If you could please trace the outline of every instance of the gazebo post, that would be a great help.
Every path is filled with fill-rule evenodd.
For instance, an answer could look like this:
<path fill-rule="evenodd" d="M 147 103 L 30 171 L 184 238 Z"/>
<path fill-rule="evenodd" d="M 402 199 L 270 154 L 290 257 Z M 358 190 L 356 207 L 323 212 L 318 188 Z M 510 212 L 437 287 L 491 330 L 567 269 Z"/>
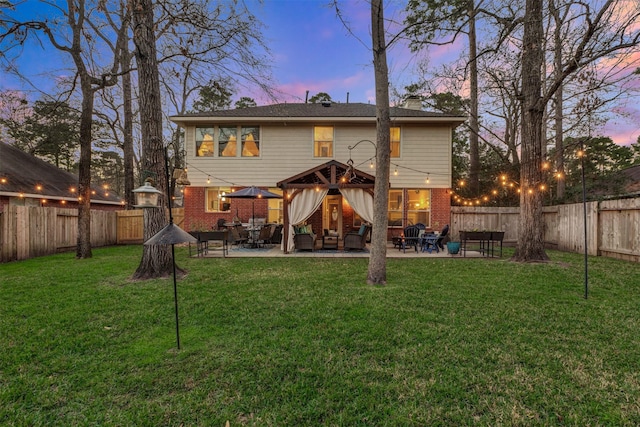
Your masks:
<path fill-rule="evenodd" d="M 287 254 L 289 253 L 288 248 L 289 223 L 288 211 L 289 197 L 288 189 L 285 188 L 283 192 L 283 231 L 284 253 Z"/>

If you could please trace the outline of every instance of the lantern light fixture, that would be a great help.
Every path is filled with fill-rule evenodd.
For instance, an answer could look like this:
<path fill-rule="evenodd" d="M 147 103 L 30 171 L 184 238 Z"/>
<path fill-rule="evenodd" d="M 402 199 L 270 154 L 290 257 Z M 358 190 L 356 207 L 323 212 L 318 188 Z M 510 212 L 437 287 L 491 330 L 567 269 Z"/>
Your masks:
<path fill-rule="evenodd" d="M 147 179 L 142 186 L 134 190 L 133 191 L 136 197 L 136 205 L 133 207 L 140 208 L 158 208 L 158 196 L 163 193 L 154 187 L 153 187 L 151 179 Z"/>

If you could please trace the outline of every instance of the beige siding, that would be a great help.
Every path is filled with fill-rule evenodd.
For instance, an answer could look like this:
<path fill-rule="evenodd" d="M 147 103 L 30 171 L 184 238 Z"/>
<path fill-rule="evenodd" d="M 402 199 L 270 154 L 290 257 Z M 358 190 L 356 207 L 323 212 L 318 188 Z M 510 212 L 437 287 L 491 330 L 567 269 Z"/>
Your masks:
<path fill-rule="evenodd" d="M 346 163 L 349 158 L 349 147 L 364 139 L 375 141 L 375 127 L 367 125 L 348 125 L 340 124 L 335 126 L 334 154 L 333 158 L 313 158 L 313 124 L 290 124 L 289 125 L 261 126 L 260 158 L 237 158 L 195 157 L 195 127 L 188 127 L 186 131 L 189 177 L 192 186 L 207 186 L 207 177 L 211 179 L 211 186 L 248 185 L 273 186 L 280 181 L 330 160 L 335 160 Z M 391 187 L 432 188 L 450 188 L 451 152 L 451 129 L 447 126 L 422 126 L 408 125 L 402 127 L 401 140 L 401 158 L 392 158 L 392 163 L 399 165 L 397 177 L 393 175 L 394 166 L 392 166 Z M 375 155 L 375 150 L 372 144 L 363 142 L 351 152 L 355 167 L 375 176 L 375 169 L 370 169 L 368 159 Z M 425 184 L 426 175 L 429 171 L 430 185 Z"/>

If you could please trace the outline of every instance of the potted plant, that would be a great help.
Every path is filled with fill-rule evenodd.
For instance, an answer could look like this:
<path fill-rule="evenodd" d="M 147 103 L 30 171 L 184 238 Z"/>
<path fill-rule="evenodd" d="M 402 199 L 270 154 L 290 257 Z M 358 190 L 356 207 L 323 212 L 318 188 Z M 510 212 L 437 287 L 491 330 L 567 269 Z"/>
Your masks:
<path fill-rule="evenodd" d="M 448 253 L 453 255 L 459 253 L 461 243 L 458 241 L 450 241 L 446 243 L 447 247 Z"/>

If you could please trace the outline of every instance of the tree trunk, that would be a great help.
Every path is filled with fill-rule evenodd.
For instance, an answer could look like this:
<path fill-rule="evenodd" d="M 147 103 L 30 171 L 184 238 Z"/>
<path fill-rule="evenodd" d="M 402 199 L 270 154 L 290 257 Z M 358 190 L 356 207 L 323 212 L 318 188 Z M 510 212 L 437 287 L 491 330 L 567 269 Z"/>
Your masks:
<path fill-rule="evenodd" d="M 543 121 L 544 107 L 542 100 L 542 74 L 543 52 L 541 44 L 543 40 L 542 9 L 542 0 L 527 0 L 524 27 L 522 63 L 522 149 L 520 175 L 520 226 L 517 246 L 513 257 L 515 261 L 531 262 L 548 260 L 544 247 L 544 224 L 542 216 L 543 194 L 539 189 L 543 177 L 542 168 Z"/>
<path fill-rule="evenodd" d="M 82 259 L 92 257 L 91 238 L 91 164 L 92 142 L 92 123 L 94 100 L 94 91 L 87 73 L 80 71 L 80 75 L 82 98 L 82 107 L 80 121 L 80 155 L 79 164 L 78 195 L 78 228 L 76 252 L 76 257 Z"/>
<path fill-rule="evenodd" d="M 555 94 L 555 155 L 555 170 L 561 175 L 557 181 L 556 199 L 560 200 L 564 199 L 565 193 L 564 166 L 563 126 L 563 107 L 564 85 L 560 83 Z M 555 79 L 561 82 L 563 69 L 563 41 L 561 35 L 562 22 L 560 17 L 560 13 L 554 1 L 550 1 L 550 9 L 555 23 L 554 34 L 554 59 Z"/>
<path fill-rule="evenodd" d="M 477 197 L 480 193 L 479 173 L 480 171 L 478 110 L 478 78 L 477 55 L 477 41 L 475 23 L 476 21 L 475 2 L 471 0 L 468 3 L 469 27 L 469 34 L 468 38 L 469 46 L 469 70 L 470 92 L 470 110 L 469 125 L 470 129 L 469 144 L 470 152 L 469 175 L 469 185 L 473 195 Z"/>
<path fill-rule="evenodd" d="M 138 71 L 139 89 L 139 101 L 142 149 L 142 174 L 154 177 L 156 188 L 164 194 L 162 209 L 144 209 L 144 240 L 147 240 L 161 230 L 167 223 L 165 208 L 166 202 L 167 187 L 165 181 L 165 155 L 162 140 L 162 121 L 159 78 L 154 31 L 153 8 L 151 0 L 132 0 L 132 5 L 134 29 L 133 38 Z M 172 273 L 172 259 L 169 245 L 144 245 L 142 259 L 132 278 L 137 279 L 143 279 L 167 276 Z"/>
<path fill-rule="evenodd" d="M 123 120 L 124 124 L 123 147 L 124 179 L 124 193 L 126 209 L 132 209 L 135 202 L 135 196 L 132 191 L 135 189 L 134 170 L 133 124 L 132 95 L 131 75 L 127 70 L 131 70 L 131 54 L 126 46 L 121 53 L 121 69 L 123 72 L 122 78 L 123 98 Z"/>
<path fill-rule="evenodd" d="M 372 31 L 372 46 L 375 75 L 377 128 L 376 147 L 376 176 L 374 192 L 374 218 L 371 241 L 371 254 L 368 267 L 367 283 L 373 285 L 386 285 L 386 264 L 387 220 L 389 189 L 390 149 L 390 123 L 388 77 L 382 0 L 372 0 L 371 5 Z"/>

